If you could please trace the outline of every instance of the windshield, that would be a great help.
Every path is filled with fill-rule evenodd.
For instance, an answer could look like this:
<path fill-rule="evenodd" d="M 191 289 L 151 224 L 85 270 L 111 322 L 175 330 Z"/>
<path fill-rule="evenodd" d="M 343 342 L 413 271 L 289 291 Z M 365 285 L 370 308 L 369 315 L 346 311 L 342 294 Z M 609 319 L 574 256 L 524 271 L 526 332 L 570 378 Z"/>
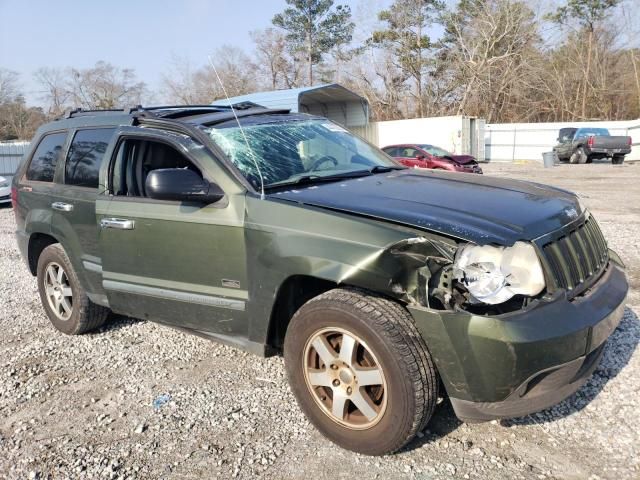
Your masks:
<path fill-rule="evenodd" d="M 350 176 L 360 171 L 364 174 L 381 169 L 376 167 L 399 168 L 396 164 L 383 152 L 351 134 L 340 126 L 326 119 L 292 120 L 280 120 L 267 123 L 249 122 L 243 128 L 250 150 L 237 124 L 226 126 L 203 127 L 204 131 L 219 146 L 253 186 L 258 189 L 260 184 L 258 172 L 256 168 L 257 163 L 264 180 L 265 187 L 294 183 L 301 179 Z"/>
<path fill-rule="evenodd" d="M 420 145 L 420 148 L 432 155 L 435 156 L 440 157 L 451 156 L 451 153 L 443 149 L 436 146 L 425 144 L 424 145 Z"/>

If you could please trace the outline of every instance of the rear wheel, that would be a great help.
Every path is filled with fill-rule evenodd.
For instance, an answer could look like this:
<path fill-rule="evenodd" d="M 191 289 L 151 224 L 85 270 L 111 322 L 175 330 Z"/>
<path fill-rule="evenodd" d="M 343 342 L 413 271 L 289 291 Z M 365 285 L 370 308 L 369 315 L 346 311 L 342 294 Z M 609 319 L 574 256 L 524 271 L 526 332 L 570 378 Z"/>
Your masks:
<path fill-rule="evenodd" d="M 623 164 L 625 156 L 623 155 L 614 155 L 612 159 L 612 164 L 617 165 Z"/>
<path fill-rule="evenodd" d="M 438 395 L 438 384 L 434 365 L 424 343 L 413 322 L 411 315 L 400 305 L 376 295 L 353 289 L 335 289 L 310 300 L 295 315 L 286 333 L 284 352 L 289 381 L 301 407 L 311 421 L 327 438 L 346 449 L 369 455 L 381 455 L 398 450 L 412 439 L 426 424 L 432 415 Z"/>
<path fill-rule="evenodd" d="M 37 272 L 38 287 L 41 301 L 48 316 L 55 328 L 64 333 L 71 335 L 81 334 L 97 328 L 102 325 L 108 316 L 109 310 L 90 301 L 75 272 L 64 250 L 60 244 L 54 244 L 45 248 L 38 259 Z"/>

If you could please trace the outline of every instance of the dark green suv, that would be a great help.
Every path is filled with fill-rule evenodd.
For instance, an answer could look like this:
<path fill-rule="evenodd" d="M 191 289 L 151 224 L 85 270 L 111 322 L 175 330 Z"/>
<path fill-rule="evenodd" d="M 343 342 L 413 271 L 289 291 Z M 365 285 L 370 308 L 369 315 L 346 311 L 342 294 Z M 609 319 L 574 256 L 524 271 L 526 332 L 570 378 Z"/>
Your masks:
<path fill-rule="evenodd" d="M 41 128 L 12 184 L 19 247 L 38 284 L 42 303 L 55 328 L 67 334 L 79 334 L 101 326 L 110 311 L 178 327 L 264 356 L 283 351 L 290 383 L 303 411 L 320 431 L 342 447 L 368 454 L 384 454 L 401 448 L 428 423 L 439 395 L 447 395 L 458 417 L 470 421 L 519 416 L 551 406 L 575 392 L 597 367 L 606 341 L 621 319 L 628 286 L 621 260 L 608 247 L 595 220 L 572 193 L 541 185 L 482 176 L 407 169 L 338 125 L 323 118 L 243 104 L 235 108 L 204 106 L 141 108 L 112 112 L 76 111 Z"/>

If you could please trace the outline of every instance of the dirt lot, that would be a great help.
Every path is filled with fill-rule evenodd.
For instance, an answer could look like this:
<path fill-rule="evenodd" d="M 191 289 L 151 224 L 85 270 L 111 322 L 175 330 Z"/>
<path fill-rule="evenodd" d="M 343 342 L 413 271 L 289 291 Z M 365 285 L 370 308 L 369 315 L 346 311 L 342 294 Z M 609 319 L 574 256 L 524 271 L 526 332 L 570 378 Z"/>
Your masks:
<path fill-rule="evenodd" d="M 589 382 L 574 396 L 552 409 L 517 420 L 471 425 L 460 424 L 445 401 L 440 404 L 430 425 L 403 453 L 375 459 L 344 451 L 322 438 L 302 416 L 286 384 L 282 358 L 262 359 L 154 324 L 114 316 L 103 330 L 87 336 L 67 337 L 54 331 L 40 306 L 35 283 L 20 259 L 12 236 L 15 226 L 10 208 L 0 209 L 0 478 L 252 478 L 259 475 L 269 479 L 318 478 L 488 478 L 640 479 L 640 320 L 640 164 L 615 167 L 603 163 L 543 169 L 537 165 L 485 166 L 485 173 L 549 183 L 578 192 L 597 217 L 610 244 L 627 264 L 632 287 L 623 321 L 607 345 L 603 361 Z"/>

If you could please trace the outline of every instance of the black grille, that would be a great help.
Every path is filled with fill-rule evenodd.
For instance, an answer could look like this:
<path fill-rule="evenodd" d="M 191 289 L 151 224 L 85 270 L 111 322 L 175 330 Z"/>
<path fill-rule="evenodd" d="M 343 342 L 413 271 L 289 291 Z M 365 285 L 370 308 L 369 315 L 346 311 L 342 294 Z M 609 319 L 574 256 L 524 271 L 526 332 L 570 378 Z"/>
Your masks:
<path fill-rule="evenodd" d="M 608 248 L 599 226 L 593 217 L 589 217 L 584 224 L 543 246 L 543 251 L 558 286 L 576 294 L 589 286 L 600 274 L 608 262 Z"/>

